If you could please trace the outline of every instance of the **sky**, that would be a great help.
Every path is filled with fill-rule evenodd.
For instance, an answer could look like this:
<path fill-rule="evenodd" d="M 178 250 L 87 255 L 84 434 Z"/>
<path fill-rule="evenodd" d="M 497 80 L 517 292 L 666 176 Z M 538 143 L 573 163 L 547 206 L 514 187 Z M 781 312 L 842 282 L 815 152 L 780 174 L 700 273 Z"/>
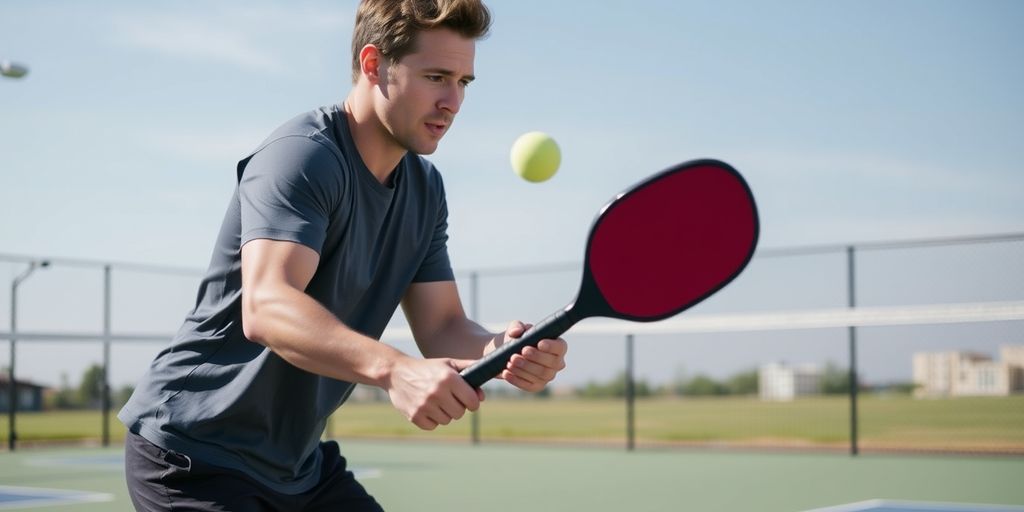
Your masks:
<path fill-rule="evenodd" d="M 431 159 L 444 174 L 450 212 L 450 253 L 457 270 L 580 261 L 587 230 L 597 210 L 616 193 L 652 173 L 687 159 L 710 157 L 730 162 L 746 176 L 759 203 L 762 248 L 1017 232 L 1024 232 L 1024 65 L 1024 3 L 1013 1 L 645 1 L 568 2 L 492 0 L 492 34 L 477 44 L 476 76 L 454 125 Z M 7 0 L 0 4 L 0 57 L 28 65 L 30 72 L 23 80 L 0 79 L 0 253 L 204 268 L 233 187 L 234 165 L 279 124 L 304 111 L 342 101 L 350 86 L 350 41 L 355 1 L 92 2 Z M 95 277 L 64 277 L 55 270 L 26 288 L 25 325 L 53 331 L 53 303 L 67 303 L 60 317 L 95 317 L 96 301 L 53 298 L 52 288 L 87 280 L 73 289 L 93 290 Z M 517 135 L 534 130 L 549 132 L 560 144 L 564 160 L 558 174 L 543 185 L 524 182 L 512 173 L 507 154 Z M 123 304 L 126 312 L 137 302 L 187 304 L 194 292 L 194 282 Z M 174 319 L 153 330 L 171 331 L 181 316 L 171 307 Z M 571 299 L 566 295 L 539 301 L 544 307 Z M 94 329 L 93 319 L 63 327 Z M 22 267 L 8 265 L 12 278 Z"/>

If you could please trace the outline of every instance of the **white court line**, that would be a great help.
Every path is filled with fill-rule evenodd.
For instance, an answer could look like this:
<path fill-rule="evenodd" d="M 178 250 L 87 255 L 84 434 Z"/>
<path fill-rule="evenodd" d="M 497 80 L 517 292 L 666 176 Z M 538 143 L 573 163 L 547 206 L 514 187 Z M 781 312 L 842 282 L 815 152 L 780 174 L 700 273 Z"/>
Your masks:
<path fill-rule="evenodd" d="M 884 511 L 933 512 L 1024 512 L 1024 507 L 1019 506 L 966 503 L 918 502 L 911 501 L 874 499 L 853 503 L 807 510 L 803 512 L 861 512 Z"/>
<path fill-rule="evenodd" d="M 0 495 L 5 494 L 20 496 L 26 496 L 25 500 L 18 500 L 6 502 L 0 502 L 0 510 L 10 510 L 82 503 L 108 502 L 114 500 L 114 495 L 107 493 L 99 493 L 87 491 L 77 491 L 62 489 L 54 489 L 0 485 Z"/>

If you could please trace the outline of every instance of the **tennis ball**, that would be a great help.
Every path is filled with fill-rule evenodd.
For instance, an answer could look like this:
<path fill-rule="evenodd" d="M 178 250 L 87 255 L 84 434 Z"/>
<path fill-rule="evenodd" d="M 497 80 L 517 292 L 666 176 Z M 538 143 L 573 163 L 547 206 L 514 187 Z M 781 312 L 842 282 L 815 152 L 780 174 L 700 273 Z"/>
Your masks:
<path fill-rule="evenodd" d="M 560 149 L 554 140 L 546 133 L 536 131 L 523 134 L 513 144 L 510 155 L 512 168 L 519 176 L 528 181 L 536 183 L 545 181 L 550 178 L 556 173 L 561 161 Z"/>

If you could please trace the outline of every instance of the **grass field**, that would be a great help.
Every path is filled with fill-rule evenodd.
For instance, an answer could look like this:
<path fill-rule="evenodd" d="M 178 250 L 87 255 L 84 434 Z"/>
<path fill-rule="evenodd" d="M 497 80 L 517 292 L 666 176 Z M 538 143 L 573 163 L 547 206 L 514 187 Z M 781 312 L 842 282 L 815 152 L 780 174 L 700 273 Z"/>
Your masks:
<path fill-rule="evenodd" d="M 752 398 L 680 399 L 659 398 L 636 401 L 636 439 L 639 444 L 703 444 L 754 447 L 785 447 L 844 448 L 849 444 L 849 403 L 844 397 L 823 397 L 784 402 L 763 402 Z M 930 400 L 916 400 L 909 397 L 867 395 L 860 400 L 860 444 L 863 449 L 945 451 L 1024 454 L 1024 396 Z M 622 401 L 604 400 L 554 399 L 495 400 L 486 401 L 480 414 L 481 436 L 484 441 L 555 441 L 606 444 L 625 442 L 625 406 Z M 432 432 L 422 432 L 404 420 L 385 402 L 352 402 L 342 407 L 329 424 L 328 436 L 347 438 L 371 438 L 392 437 L 443 440 L 467 440 L 471 434 L 471 423 L 468 418 Z M 23 442 L 101 438 L 101 416 L 94 411 L 19 413 L 17 430 Z M 123 439 L 124 427 L 112 416 L 111 437 L 116 440 Z M 7 439 L 7 421 L 3 421 L 0 434 Z"/>

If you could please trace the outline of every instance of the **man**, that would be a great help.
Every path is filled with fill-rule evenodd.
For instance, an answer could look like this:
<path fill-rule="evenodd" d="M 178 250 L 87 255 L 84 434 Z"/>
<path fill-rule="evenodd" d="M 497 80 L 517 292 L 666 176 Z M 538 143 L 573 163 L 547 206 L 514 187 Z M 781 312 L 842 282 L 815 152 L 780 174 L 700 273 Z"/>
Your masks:
<path fill-rule="evenodd" d="M 238 186 L 227 211 L 197 302 L 170 346 L 160 353 L 119 416 L 130 430 L 126 443 L 126 475 L 131 496 L 137 510 L 381 510 L 353 477 L 335 443 L 319 442 L 327 417 L 345 400 L 356 382 L 385 388 L 395 408 L 419 428 L 431 430 L 477 409 L 485 396 L 462 381 L 458 371 L 511 338 L 519 336 L 527 326 L 514 321 L 504 333 L 491 334 L 465 317 L 447 255 L 447 211 L 441 175 L 419 155 L 433 153 L 457 114 L 473 76 L 475 41 L 487 33 L 491 16 L 479 0 L 366 0 L 360 5 L 353 37 L 354 86 L 343 105 L 319 109 L 287 122 L 238 165 Z M 547 340 L 513 358 L 499 377 L 524 390 L 539 391 L 564 367 L 565 341 Z M 400 302 L 424 359 L 411 357 L 377 340 Z"/>

